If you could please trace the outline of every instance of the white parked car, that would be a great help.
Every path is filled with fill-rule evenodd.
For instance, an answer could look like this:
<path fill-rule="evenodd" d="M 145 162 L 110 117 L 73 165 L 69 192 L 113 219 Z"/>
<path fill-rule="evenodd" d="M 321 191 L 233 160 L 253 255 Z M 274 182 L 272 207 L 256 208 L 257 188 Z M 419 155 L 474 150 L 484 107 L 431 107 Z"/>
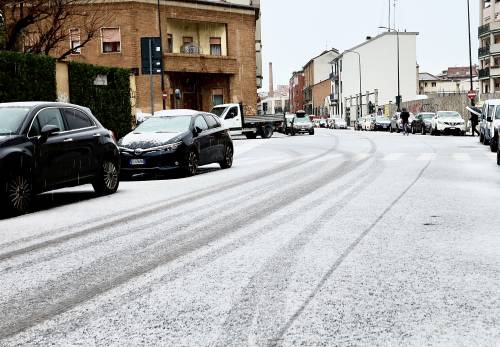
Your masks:
<path fill-rule="evenodd" d="M 497 152 L 498 148 L 499 140 L 499 135 L 498 130 L 500 126 L 500 99 L 486 100 L 483 106 L 481 119 L 480 130 L 480 140 L 483 144 L 488 145 L 489 143 L 492 152 Z"/>
<path fill-rule="evenodd" d="M 431 135 L 448 134 L 465 135 L 466 131 L 466 127 L 465 122 L 461 115 L 457 112 L 453 111 L 438 111 L 432 119 L 430 133 Z"/>
<path fill-rule="evenodd" d="M 334 122 L 333 125 L 334 129 L 347 129 L 347 123 L 344 119 L 340 118 L 334 118 Z"/>

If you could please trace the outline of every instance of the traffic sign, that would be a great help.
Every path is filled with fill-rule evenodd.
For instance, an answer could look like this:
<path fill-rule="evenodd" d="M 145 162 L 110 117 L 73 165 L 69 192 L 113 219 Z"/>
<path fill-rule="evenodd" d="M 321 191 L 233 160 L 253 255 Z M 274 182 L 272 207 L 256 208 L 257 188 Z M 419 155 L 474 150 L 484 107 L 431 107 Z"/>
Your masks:
<path fill-rule="evenodd" d="M 467 95 L 469 99 L 474 100 L 477 96 L 477 94 L 475 90 L 470 90 Z"/>

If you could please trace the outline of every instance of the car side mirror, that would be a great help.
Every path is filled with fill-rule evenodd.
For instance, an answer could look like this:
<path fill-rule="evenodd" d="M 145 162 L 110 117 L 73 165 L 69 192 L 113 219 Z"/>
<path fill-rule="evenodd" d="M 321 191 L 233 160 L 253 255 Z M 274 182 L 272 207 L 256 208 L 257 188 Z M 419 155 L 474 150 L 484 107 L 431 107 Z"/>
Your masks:
<path fill-rule="evenodd" d="M 58 127 L 54 125 L 46 125 L 42 128 L 41 133 L 41 137 L 44 141 L 51 136 L 52 136 L 60 131 L 59 127 Z"/>
<path fill-rule="evenodd" d="M 202 133 L 203 130 L 200 127 L 196 126 L 195 126 L 193 130 L 193 135 L 196 136 L 197 136 Z"/>
<path fill-rule="evenodd" d="M 487 117 L 487 122 L 492 122 L 492 117 L 490 116 Z"/>

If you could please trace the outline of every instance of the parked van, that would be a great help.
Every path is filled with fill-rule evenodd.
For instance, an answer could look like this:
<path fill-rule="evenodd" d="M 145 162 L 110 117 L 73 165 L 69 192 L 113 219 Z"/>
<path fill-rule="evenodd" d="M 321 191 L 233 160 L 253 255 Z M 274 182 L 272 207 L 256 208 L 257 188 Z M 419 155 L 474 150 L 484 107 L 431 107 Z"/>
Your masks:
<path fill-rule="evenodd" d="M 489 145 L 492 152 L 497 152 L 498 148 L 499 138 L 498 128 L 500 127 L 500 99 L 494 99 L 485 101 L 483 106 L 482 113 L 480 120 L 480 141 L 485 145 Z"/>

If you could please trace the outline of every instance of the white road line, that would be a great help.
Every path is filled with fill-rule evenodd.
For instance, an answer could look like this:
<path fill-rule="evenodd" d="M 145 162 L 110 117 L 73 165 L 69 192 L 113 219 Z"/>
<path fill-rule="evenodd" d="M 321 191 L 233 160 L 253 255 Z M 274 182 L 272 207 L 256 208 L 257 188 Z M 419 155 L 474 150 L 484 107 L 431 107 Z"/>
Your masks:
<path fill-rule="evenodd" d="M 392 153 L 388 154 L 381 160 L 386 161 L 395 161 L 400 159 L 404 154 L 405 153 Z"/>
<path fill-rule="evenodd" d="M 454 153 L 452 156 L 453 159 L 457 161 L 469 161 L 471 160 L 471 156 L 467 153 Z"/>
<path fill-rule="evenodd" d="M 422 153 L 417 159 L 417 161 L 432 161 L 436 159 L 436 153 Z"/>

